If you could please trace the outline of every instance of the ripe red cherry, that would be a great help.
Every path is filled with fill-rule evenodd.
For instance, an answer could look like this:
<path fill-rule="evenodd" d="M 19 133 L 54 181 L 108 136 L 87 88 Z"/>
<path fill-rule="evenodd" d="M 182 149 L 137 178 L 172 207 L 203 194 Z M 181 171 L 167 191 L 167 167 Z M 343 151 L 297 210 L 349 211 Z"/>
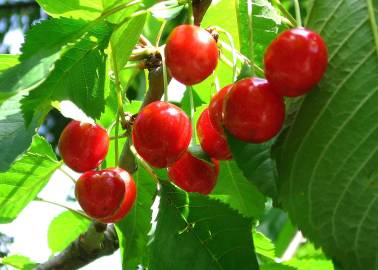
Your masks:
<path fill-rule="evenodd" d="M 208 108 L 203 111 L 198 120 L 197 125 L 197 133 L 202 149 L 210 156 L 218 160 L 228 160 L 232 158 L 232 155 L 230 151 L 224 134 L 219 132 L 214 126 L 210 119 L 209 110 Z"/>
<path fill-rule="evenodd" d="M 99 166 L 106 156 L 109 146 L 109 137 L 105 129 L 97 125 L 88 123 L 83 123 L 73 120 L 66 126 L 61 134 L 58 145 L 59 151 L 62 158 L 66 165 L 78 172 L 83 172 L 94 169 Z"/>
<path fill-rule="evenodd" d="M 302 28 L 298 28 L 288 30 L 279 35 L 270 45 L 267 50 L 264 57 L 265 67 L 265 74 L 267 79 L 276 93 L 280 95 L 294 97 L 302 95 L 307 92 L 320 81 L 326 69 L 328 60 L 326 45 L 320 35 L 312 31 Z"/>
<path fill-rule="evenodd" d="M 213 189 L 216 183 L 219 171 L 219 162 L 213 159 L 212 164 L 204 161 L 195 157 L 187 151 L 181 158 L 170 167 L 168 169 L 168 174 L 171 180 L 179 187 L 188 192 L 197 192 L 205 195 L 210 193 Z"/>
<path fill-rule="evenodd" d="M 114 223 L 122 219 L 131 209 L 135 200 L 136 194 L 136 188 L 135 183 L 131 175 L 126 171 L 120 168 L 109 168 L 101 171 L 89 171 L 83 174 L 77 181 L 75 188 L 76 197 L 80 205 L 87 215 L 103 223 Z"/>
<path fill-rule="evenodd" d="M 186 85 L 194 85 L 206 79 L 213 71 L 216 68 L 218 60 L 218 50 L 216 42 L 212 36 L 206 31 L 198 26 L 190 25 L 181 25 L 174 29 L 168 38 L 165 50 L 166 64 L 172 77 L 178 81 Z"/>
<path fill-rule="evenodd" d="M 223 111 L 224 99 L 225 97 L 229 92 L 232 88 L 233 84 L 232 84 L 223 88 L 217 93 L 213 96 L 210 102 L 209 106 L 209 110 L 210 118 L 214 126 L 217 130 L 223 134 L 224 133 L 223 126 Z"/>
<path fill-rule="evenodd" d="M 151 165 L 158 168 L 163 168 L 172 164 L 180 158 L 183 153 L 187 150 L 191 139 L 192 130 L 189 118 L 187 116 L 184 111 L 172 104 L 166 102 L 156 101 L 146 106 L 139 114 L 134 124 L 133 128 L 132 137 L 135 148 L 140 156 Z"/>
<path fill-rule="evenodd" d="M 275 136 L 280 130 L 283 124 L 285 116 L 285 106 L 282 98 L 271 91 L 269 83 L 266 80 L 257 78 L 247 78 L 236 83 L 225 99 L 224 118 L 224 123 L 229 132 L 239 139 L 246 142 L 259 143 L 265 142 Z"/>

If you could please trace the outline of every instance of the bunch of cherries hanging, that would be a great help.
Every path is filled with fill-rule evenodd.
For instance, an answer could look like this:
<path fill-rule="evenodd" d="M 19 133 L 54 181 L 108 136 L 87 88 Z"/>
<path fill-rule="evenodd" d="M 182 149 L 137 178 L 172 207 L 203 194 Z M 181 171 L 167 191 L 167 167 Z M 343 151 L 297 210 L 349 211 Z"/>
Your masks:
<path fill-rule="evenodd" d="M 251 143 L 263 143 L 275 137 L 282 128 L 285 117 L 285 108 L 284 97 L 297 97 L 309 92 L 321 79 L 326 69 L 328 60 L 326 45 L 320 35 L 304 28 L 294 28 L 281 33 L 267 48 L 264 59 L 266 79 L 253 77 L 240 80 L 223 88 L 213 96 L 209 105 L 199 117 L 196 128 L 201 147 L 210 157 L 210 161 L 200 158 L 189 151 L 189 146 L 192 136 L 192 126 L 189 118 L 180 108 L 168 102 L 156 101 L 143 108 L 134 122 L 132 132 L 132 142 L 138 154 L 150 165 L 156 168 L 168 168 L 168 174 L 172 182 L 185 191 L 209 194 L 215 186 L 219 171 L 219 160 L 228 160 L 232 158 L 226 137 L 225 129 L 237 139 Z M 93 170 L 101 164 L 107 153 L 109 145 L 109 138 L 107 132 L 97 125 L 73 121 L 63 130 L 59 143 L 60 154 L 67 165 L 78 172 L 84 172 L 76 184 L 76 196 L 83 210 L 91 217 L 101 222 L 117 222 L 132 208 L 136 194 L 136 188 L 132 176 L 121 168 L 110 168 L 99 171 Z M 217 65 L 219 53 L 216 41 L 210 33 L 199 27 L 191 25 L 182 25 L 175 28 L 169 37 L 165 49 L 166 64 L 171 76 L 178 81 L 188 86 L 196 84 L 204 80 L 213 72 Z"/>

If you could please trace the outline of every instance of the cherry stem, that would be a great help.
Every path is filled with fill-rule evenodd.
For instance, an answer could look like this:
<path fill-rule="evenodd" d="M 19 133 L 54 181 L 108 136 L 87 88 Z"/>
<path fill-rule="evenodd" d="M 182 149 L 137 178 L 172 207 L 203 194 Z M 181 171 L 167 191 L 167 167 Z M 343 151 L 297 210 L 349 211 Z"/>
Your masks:
<path fill-rule="evenodd" d="M 248 58 L 244 55 L 238 51 L 236 49 L 235 51 L 236 55 L 238 59 L 239 60 L 243 63 L 252 64 Z M 227 44 L 222 41 L 220 43 L 221 47 L 229 51 L 233 51 L 232 50 Z M 262 74 L 264 73 L 263 69 L 257 65 L 258 64 L 253 63 L 254 68 Z M 229 61 L 224 55 L 224 59 L 225 59 L 229 62 L 225 64 L 228 64 L 232 68 L 230 59 Z M 222 54 L 221 56 L 221 61 L 222 59 Z"/>
<path fill-rule="evenodd" d="M 291 27 L 295 27 L 293 26 L 297 25 L 297 21 L 296 20 L 285 7 L 280 1 L 281 0 L 273 0 L 273 1 L 277 8 L 278 8 L 288 21 L 289 22 L 285 22 Z"/>
<path fill-rule="evenodd" d="M 119 139 L 126 138 L 129 136 L 126 134 L 122 134 L 124 135 L 119 135 L 118 137 L 114 136 L 112 136 L 111 135 L 110 140 L 116 140 L 118 138 Z"/>
<path fill-rule="evenodd" d="M 160 53 L 162 60 L 163 77 L 164 93 L 164 102 L 168 102 L 168 77 L 167 68 L 165 58 L 165 54 L 164 49 L 160 49 Z"/>
<path fill-rule="evenodd" d="M 74 209 L 70 207 L 53 201 L 48 200 L 38 197 L 37 196 L 34 200 L 34 201 L 39 202 L 47 203 L 53 205 L 61 207 L 68 210 L 85 218 L 91 221 L 93 220 L 87 215 L 79 210 Z"/>
<path fill-rule="evenodd" d="M 59 170 L 64 174 L 71 180 L 72 180 L 73 183 L 76 184 L 76 179 L 75 179 L 67 172 L 61 167 L 59 167 Z"/>
<path fill-rule="evenodd" d="M 155 43 L 157 48 L 159 47 L 159 44 L 167 22 L 168 21 L 164 20 L 160 28 L 157 36 L 156 41 Z"/>
<path fill-rule="evenodd" d="M 137 152 L 134 146 L 133 145 L 129 147 L 132 153 L 133 153 L 135 157 L 137 157 L 139 161 L 143 167 L 150 175 L 156 184 L 158 184 L 160 181 L 158 176 L 153 170 L 143 159 Z"/>
<path fill-rule="evenodd" d="M 292 0 L 294 1 L 295 11 L 296 17 L 296 21 L 297 27 L 302 27 L 302 23 L 301 14 L 299 0 Z"/>
<path fill-rule="evenodd" d="M 233 38 L 231 34 L 223 29 L 217 26 L 214 28 L 219 32 L 225 34 L 229 42 L 231 49 L 232 56 L 233 60 L 232 63 L 233 73 L 232 78 L 232 82 L 235 82 L 237 78 L 237 57 L 235 48 L 235 44 Z"/>
<path fill-rule="evenodd" d="M 190 116 L 192 128 L 192 139 L 191 137 L 192 144 L 195 144 L 196 138 L 196 131 L 194 115 L 195 111 L 194 105 L 193 92 L 193 87 L 191 86 L 187 86 L 187 90 L 189 91 L 190 107 Z"/>
<path fill-rule="evenodd" d="M 192 0 L 188 0 L 188 23 L 191 25 L 195 24 L 194 23 L 193 11 L 193 7 Z"/>
<path fill-rule="evenodd" d="M 116 118 L 115 129 L 115 138 L 116 136 L 115 143 L 115 163 L 117 166 L 119 159 L 119 116 L 118 114 Z"/>
<path fill-rule="evenodd" d="M 254 45 L 253 32 L 253 5 L 252 0 L 248 0 L 247 4 L 248 18 L 249 42 L 250 58 L 250 63 L 252 63 L 252 65 L 250 65 L 252 74 L 254 77 L 255 72 L 254 65 L 254 50 L 253 43 Z"/>
<path fill-rule="evenodd" d="M 374 7 L 372 0 L 367 0 L 367 4 L 368 8 L 369 17 L 371 24 L 373 34 L 376 48 L 377 54 L 378 56 L 378 28 L 375 16 Z"/>

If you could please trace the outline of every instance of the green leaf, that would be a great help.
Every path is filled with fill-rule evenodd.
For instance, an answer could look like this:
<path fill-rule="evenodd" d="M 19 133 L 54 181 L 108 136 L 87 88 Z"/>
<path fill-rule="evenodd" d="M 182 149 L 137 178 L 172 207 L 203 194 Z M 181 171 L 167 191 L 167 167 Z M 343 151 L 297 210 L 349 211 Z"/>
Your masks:
<path fill-rule="evenodd" d="M 16 158 L 21 154 L 29 147 L 32 140 L 32 136 L 35 134 L 38 123 L 35 118 L 27 128 L 22 114 L 20 101 L 23 95 L 20 93 L 8 99 L 0 105 L 0 171 L 6 171 Z"/>
<path fill-rule="evenodd" d="M 35 87 L 43 81 L 46 77 L 54 68 L 54 64 L 60 57 L 64 51 L 66 44 L 80 37 L 83 29 L 86 25 L 86 21 L 81 21 L 61 18 L 63 19 L 52 19 L 46 20 L 32 27 L 30 31 L 26 34 L 26 40 L 22 48 L 22 54 L 19 59 L 21 63 L 3 72 L 0 76 L 0 101 L 18 91 L 25 90 L 29 90 Z"/>
<path fill-rule="evenodd" d="M 162 269 L 166 270 L 177 269 L 207 270 L 218 269 L 258 269 L 258 266 L 251 236 L 251 220 L 242 217 L 238 213 L 219 202 L 198 194 L 188 194 L 176 188 L 169 183 L 161 183 L 159 211 L 151 233 L 150 252 L 150 262 L 149 269 L 153 270 Z"/>
<path fill-rule="evenodd" d="M 117 234 L 119 238 L 120 247 L 122 259 L 122 269 L 127 270 L 135 270 L 139 264 L 147 265 L 148 261 L 148 255 L 146 251 L 148 242 L 148 233 L 151 227 L 152 213 L 151 207 L 156 191 L 156 185 L 151 177 L 143 167 L 139 166 L 138 170 L 133 176 L 137 186 L 137 197 L 134 205 L 130 213 L 120 222 L 116 224 Z"/>
<path fill-rule="evenodd" d="M 240 51 L 251 60 L 251 56 L 259 66 L 262 66 L 262 61 L 265 49 L 269 45 L 279 32 L 283 30 L 284 27 L 282 18 L 277 11 L 268 0 L 253 0 L 252 17 L 252 27 L 253 31 L 252 35 L 253 39 L 253 53 L 250 49 L 249 27 L 245 27 L 249 25 L 247 1 L 239 1 L 238 11 L 238 20 L 240 43 Z"/>
<path fill-rule="evenodd" d="M 278 159 L 279 183 L 281 197 L 284 207 L 288 210 L 292 220 L 308 238 L 318 245 L 344 269 L 376 269 L 378 260 L 378 242 L 373 240 L 378 238 L 378 181 L 378 172 L 377 168 L 378 150 L 377 140 L 378 98 L 377 92 L 378 57 L 366 1 L 340 0 L 330 2 L 326 0 L 314 0 L 309 11 L 308 27 L 320 33 L 323 37 L 329 49 L 329 64 L 328 69 L 322 81 L 304 100 L 282 145 Z"/>
<path fill-rule="evenodd" d="M 258 218 L 263 214 L 265 206 L 265 197 L 258 191 L 254 185 L 245 178 L 243 174 L 234 161 L 220 161 L 220 172 L 218 178 L 217 184 L 214 190 L 210 195 L 230 205 L 234 209 L 238 210 L 243 216 Z"/>
<path fill-rule="evenodd" d="M 276 179 L 276 165 L 271 156 L 271 149 L 272 141 L 264 144 L 252 144 L 243 142 L 238 140 L 231 135 L 228 135 L 228 142 L 235 161 L 247 179 L 256 185 L 259 190 L 264 194 L 273 198 L 275 198 L 277 194 Z"/>
<path fill-rule="evenodd" d="M 30 92 L 28 96 L 22 100 L 22 108 L 26 119 L 28 122 L 35 112 L 50 110 L 52 101 L 70 100 L 80 108 L 89 116 L 95 119 L 100 117 L 101 113 L 104 109 L 105 99 L 104 87 L 105 73 L 105 64 L 106 56 L 103 51 L 107 45 L 111 30 L 106 23 L 98 25 L 92 29 L 81 39 L 75 44 L 69 47 L 66 52 L 55 65 L 55 68 L 44 82 L 34 90 Z"/>
<path fill-rule="evenodd" d="M 53 254 L 62 251 L 81 234 L 85 232 L 89 227 L 92 222 L 82 216 L 81 216 L 70 211 L 65 211 L 53 219 L 49 226 L 48 233 L 48 245 Z"/>
<path fill-rule="evenodd" d="M 262 233 L 258 231 L 254 230 L 253 231 L 253 237 L 255 248 L 257 254 L 261 255 L 270 259 L 275 259 L 276 255 L 275 254 L 275 247 L 271 240 Z"/>
<path fill-rule="evenodd" d="M 293 259 L 285 263 L 285 265 L 287 265 L 296 269 L 301 270 L 320 270 L 318 269 L 325 270 L 334 270 L 334 268 L 332 262 L 328 260 L 310 259 Z"/>
<path fill-rule="evenodd" d="M 260 266 L 260 270 L 298 270 L 297 268 L 289 266 L 283 264 L 275 263 L 270 263 L 268 264 L 264 264 Z M 302 268 L 301 270 L 308 270 L 303 268 Z M 318 270 L 324 270 L 320 268 L 319 268 Z"/>
<path fill-rule="evenodd" d="M 19 59 L 19 55 L 18 55 L 0 54 L 0 72 L 1 72 L 14 66 L 18 64 L 19 62 L 18 57 Z"/>
<path fill-rule="evenodd" d="M 24 256 L 18 255 L 14 255 L 0 259 L 0 264 L 2 264 L 10 266 L 16 269 L 23 270 L 33 270 L 39 264 L 30 260 L 30 258 Z"/>
<path fill-rule="evenodd" d="M 144 15 L 138 16 L 132 19 L 117 29 L 113 34 L 111 38 L 111 41 L 113 53 L 116 64 L 116 69 L 121 70 L 127 62 L 135 46 L 139 40 L 139 38 L 142 33 L 143 29 L 146 19 L 146 14 Z"/>
<path fill-rule="evenodd" d="M 47 183 L 51 175 L 62 163 L 56 161 L 56 157 L 50 145 L 41 137 L 35 136 L 31 146 L 27 152 L 19 159 L 15 161 L 11 168 L 6 172 L 0 172 L 0 223 L 8 223 L 14 220 L 27 204 L 34 199 L 41 190 Z"/>
<path fill-rule="evenodd" d="M 70 17 L 75 19 L 79 19 L 92 20 L 100 16 L 102 9 L 102 0 L 36 0 L 38 3 L 44 10 L 47 14 L 53 17 Z"/>

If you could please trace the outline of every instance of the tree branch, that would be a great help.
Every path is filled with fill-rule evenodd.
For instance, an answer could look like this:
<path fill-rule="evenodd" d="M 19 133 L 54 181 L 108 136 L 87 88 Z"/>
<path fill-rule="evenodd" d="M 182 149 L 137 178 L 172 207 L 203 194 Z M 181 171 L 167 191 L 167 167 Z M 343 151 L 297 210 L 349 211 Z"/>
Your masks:
<path fill-rule="evenodd" d="M 110 255 L 119 248 L 118 240 L 114 225 L 108 225 L 96 222 L 93 222 L 87 232 L 83 234 L 73 242 L 66 249 L 56 256 L 52 258 L 45 263 L 38 266 L 35 270 L 69 270 L 78 269 L 103 256 Z"/>
<path fill-rule="evenodd" d="M 194 23 L 195 25 L 199 26 L 207 10 L 211 4 L 212 0 L 192 0 L 193 11 Z"/>

